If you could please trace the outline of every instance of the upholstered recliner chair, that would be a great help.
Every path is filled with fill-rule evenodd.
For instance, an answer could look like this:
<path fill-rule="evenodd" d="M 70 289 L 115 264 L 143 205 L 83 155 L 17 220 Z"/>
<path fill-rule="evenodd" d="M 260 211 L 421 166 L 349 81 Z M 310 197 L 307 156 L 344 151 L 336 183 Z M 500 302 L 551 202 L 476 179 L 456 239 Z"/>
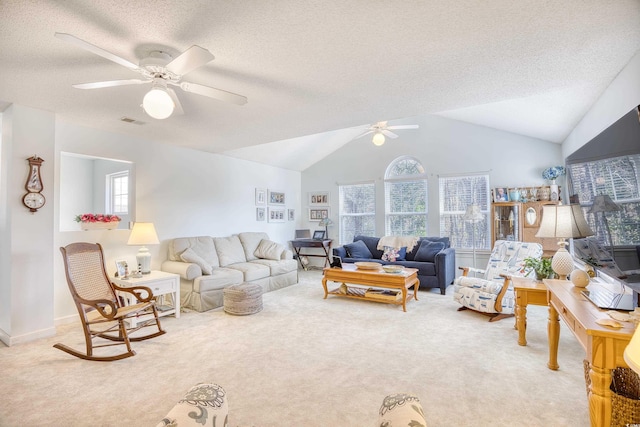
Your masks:
<path fill-rule="evenodd" d="M 454 281 L 454 291 L 453 298 L 463 306 L 459 310 L 471 309 L 490 316 L 490 322 L 514 315 L 515 297 L 511 280 L 511 276 L 531 276 L 535 278 L 535 272 L 524 268 L 524 259 L 529 257 L 534 258 L 540 258 L 543 252 L 542 245 L 535 243 L 497 240 L 495 244 L 486 269 L 484 270 L 468 267 L 460 267 L 464 273 Z M 469 277 L 470 272 L 480 273 L 483 277 Z"/>

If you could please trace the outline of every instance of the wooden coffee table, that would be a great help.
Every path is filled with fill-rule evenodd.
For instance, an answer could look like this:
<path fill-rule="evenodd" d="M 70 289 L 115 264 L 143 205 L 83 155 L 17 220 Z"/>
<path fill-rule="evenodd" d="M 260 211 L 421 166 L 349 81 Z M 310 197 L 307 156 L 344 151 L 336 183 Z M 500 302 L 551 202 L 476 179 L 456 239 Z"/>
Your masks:
<path fill-rule="evenodd" d="M 324 276 L 322 282 L 325 291 L 324 300 L 329 294 L 344 297 L 392 304 L 401 305 L 406 313 L 406 302 L 412 298 L 418 301 L 417 294 L 419 286 L 419 281 L 417 277 L 418 269 L 406 268 L 400 273 L 386 273 L 381 267 L 377 270 L 367 270 L 359 269 L 353 264 L 343 264 L 342 268 L 325 268 L 323 271 Z M 397 290 L 401 291 L 401 298 L 396 299 L 376 296 L 365 295 L 368 287 Z M 343 284 L 350 284 L 356 286 L 346 286 L 346 293 L 341 292 L 341 287 L 329 291 L 327 287 L 327 281 L 337 282 Z M 413 295 L 409 294 L 408 289 L 414 285 Z"/>

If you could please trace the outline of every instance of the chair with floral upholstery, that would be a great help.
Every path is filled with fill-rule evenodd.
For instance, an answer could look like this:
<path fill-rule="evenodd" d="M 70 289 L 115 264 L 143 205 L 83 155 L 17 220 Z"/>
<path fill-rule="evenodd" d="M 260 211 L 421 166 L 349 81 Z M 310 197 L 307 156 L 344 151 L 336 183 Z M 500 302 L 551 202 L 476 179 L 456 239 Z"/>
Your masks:
<path fill-rule="evenodd" d="M 515 297 L 511 280 L 512 276 L 530 276 L 535 278 L 535 272 L 524 267 L 524 258 L 541 258 L 543 252 L 542 245 L 535 243 L 497 240 L 495 244 L 487 266 L 485 270 L 468 267 L 460 267 L 463 271 L 462 275 L 454 280 L 454 292 L 453 299 L 463 305 L 458 310 L 471 309 L 489 316 L 491 321 L 496 321 L 506 317 L 514 316 L 515 302 Z M 480 273 L 483 277 L 470 277 L 469 272 Z"/>

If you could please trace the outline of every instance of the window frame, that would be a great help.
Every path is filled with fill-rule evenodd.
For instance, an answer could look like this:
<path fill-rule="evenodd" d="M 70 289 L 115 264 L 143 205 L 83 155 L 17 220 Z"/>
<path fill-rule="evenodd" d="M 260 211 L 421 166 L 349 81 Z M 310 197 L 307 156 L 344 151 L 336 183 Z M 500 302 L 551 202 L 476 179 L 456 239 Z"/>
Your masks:
<path fill-rule="evenodd" d="M 397 158 L 390 162 L 385 171 L 384 186 L 385 214 L 385 235 L 407 235 L 403 233 L 397 233 L 391 229 L 392 218 L 397 217 L 420 216 L 424 216 L 424 231 L 412 231 L 410 235 L 428 235 L 429 226 L 428 221 L 428 204 L 429 200 L 428 193 L 428 176 L 424 167 L 418 159 L 412 156 L 404 155 Z M 424 190 L 424 212 L 416 211 L 397 211 L 391 212 L 391 193 L 393 186 L 400 183 L 418 183 L 422 183 Z M 401 175 L 392 174 L 398 163 L 409 161 L 414 163 L 418 169 L 419 173 Z"/>
<path fill-rule="evenodd" d="M 367 181 L 363 182 L 338 184 L 338 230 L 338 239 L 340 245 L 351 243 L 353 240 L 347 240 L 347 233 L 345 232 L 343 219 L 359 217 L 371 217 L 373 224 L 373 230 L 370 231 L 362 229 L 358 230 L 354 230 L 353 237 L 357 235 L 366 235 L 370 234 L 375 237 L 376 231 L 376 186 L 375 181 Z M 370 212 L 356 212 L 344 213 L 344 197 L 343 192 L 346 187 L 359 187 L 361 186 L 371 187 L 373 196 L 371 203 L 373 210 Z"/>
<path fill-rule="evenodd" d="M 113 215 L 129 215 L 129 199 L 130 193 L 129 189 L 130 179 L 129 181 L 130 175 L 128 170 L 127 170 L 106 174 L 105 203 L 107 213 Z M 122 204 L 122 200 L 118 203 L 115 198 L 125 199 L 126 203 L 126 210 L 120 210 L 116 209 L 117 204 Z M 126 177 L 126 185 L 116 186 L 117 181 L 121 180 Z M 117 191 L 116 187 L 122 188 L 125 191 Z"/>

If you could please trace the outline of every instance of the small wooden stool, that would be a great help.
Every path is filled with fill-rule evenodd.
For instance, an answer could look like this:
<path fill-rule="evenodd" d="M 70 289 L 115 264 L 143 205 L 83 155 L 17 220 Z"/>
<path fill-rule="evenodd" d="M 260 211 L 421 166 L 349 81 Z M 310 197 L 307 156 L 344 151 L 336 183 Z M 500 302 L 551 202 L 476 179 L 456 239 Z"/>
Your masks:
<path fill-rule="evenodd" d="M 243 284 L 233 285 L 228 287 L 223 290 L 223 296 L 224 312 L 235 315 L 248 315 L 257 313 L 261 311 L 263 307 L 262 298 L 262 288 L 259 284 L 241 283 Z"/>

